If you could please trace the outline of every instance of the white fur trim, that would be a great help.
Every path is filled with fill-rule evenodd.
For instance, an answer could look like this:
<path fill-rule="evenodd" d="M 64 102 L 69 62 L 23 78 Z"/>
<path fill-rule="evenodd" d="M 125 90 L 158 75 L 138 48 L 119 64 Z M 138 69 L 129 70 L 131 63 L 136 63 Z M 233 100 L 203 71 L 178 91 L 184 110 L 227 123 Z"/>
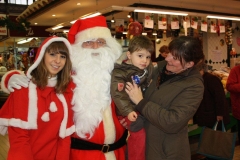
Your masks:
<path fill-rule="evenodd" d="M 20 74 L 25 74 L 21 71 L 19 70 L 12 70 L 8 72 L 3 75 L 1 81 L 1 88 L 3 92 L 10 94 L 9 89 L 8 91 L 8 86 L 5 86 L 5 81 L 7 76 L 13 72 L 18 72 Z"/>
<path fill-rule="evenodd" d="M 29 86 L 29 90 L 28 97 L 29 95 L 28 114 L 27 121 L 24 121 L 20 119 L 12 118 L 9 119 L 5 118 L 0 118 L 0 126 L 2 127 L 1 132 L 1 134 L 6 133 L 6 130 L 7 126 L 11 126 L 20 128 L 25 129 L 37 129 L 37 110 L 38 112 L 37 103 L 37 96 L 36 85 L 34 84 L 30 81 Z"/>
<path fill-rule="evenodd" d="M 49 113 L 50 112 L 45 112 L 41 117 L 42 121 L 47 122 L 50 120 Z"/>
<path fill-rule="evenodd" d="M 57 108 L 55 102 L 51 102 L 50 105 L 49 110 L 52 112 L 56 112 L 57 110 Z"/>
<path fill-rule="evenodd" d="M 0 126 L 0 134 L 3 135 L 7 134 L 7 130 L 8 130 L 7 126 Z"/>
<path fill-rule="evenodd" d="M 80 32 L 75 35 L 75 40 L 74 44 L 82 43 L 83 42 L 89 40 L 101 38 L 106 39 L 110 37 L 112 37 L 110 30 L 106 27 L 91 27 L 93 28 L 89 28 L 84 30 Z"/>
<path fill-rule="evenodd" d="M 57 94 L 57 96 L 62 103 L 63 105 L 63 109 L 64 113 L 63 120 L 62 120 L 59 132 L 59 136 L 62 138 L 65 138 L 66 136 L 66 132 L 68 117 L 68 108 L 65 98 L 62 94 Z"/>
<path fill-rule="evenodd" d="M 29 78 L 33 77 L 31 75 L 31 73 L 39 64 L 44 56 L 44 54 L 46 50 L 46 49 L 52 42 L 59 41 L 63 41 L 67 47 L 69 51 L 70 56 L 71 56 L 72 50 L 71 45 L 67 39 L 62 37 L 54 37 L 50 38 L 46 43 L 42 42 L 45 43 L 38 49 L 41 49 L 38 56 L 36 60 L 29 68 L 27 72 L 27 77 Z"/>
<path fill-rule="evenodd" d="M 105 137 L 104 144 L 113 144 L 116 138 L 116 130 L 113 120 L 111 106 L 109 106 L 104 110 L 103 115 L 103 124 Z M 105 156 L 106 160 L 116 160 L 116 155 L 115 157 L 114 151 L 112 151 L 105 154 Z"/>
<path fill-rule="evenodd" d="M 66 129 L 66 136 L 69 136 L 75 132 L 75 125 L 72 125 L 72 126 Z"/>

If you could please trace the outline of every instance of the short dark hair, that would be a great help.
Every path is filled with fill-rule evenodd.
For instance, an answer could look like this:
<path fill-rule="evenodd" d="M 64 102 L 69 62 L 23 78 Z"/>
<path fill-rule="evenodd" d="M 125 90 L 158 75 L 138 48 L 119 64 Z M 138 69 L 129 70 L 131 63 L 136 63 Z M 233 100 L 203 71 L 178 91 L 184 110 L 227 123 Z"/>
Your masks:
<path fill-rule="evenodd" d="M 165 53 L 163 52 L 168 53 L 169 53 L 169 50 L 167 45 L 164 45 L 160 47 L 159 52 L 161 53 Z"/>
<path fill-rule="evenodd" d="M 188 62 L 193 61 L 195 66 L 197 64 L 204 59 L 204 55 L 201 41 L 197 38 L 192 37 L 188 36 L 182 36 L 173 40 L 169 43 L 169 47 L 168 47 L 171 54 L 176 57 L 180 61 L 183 66 L 184 62 Z"/>
<path fill-rule="evenodd" d="M 132 53 L 136 51 L 140 51 L 140 50 L 144 49 L 151 53 L 152 55 L 154 52 L 154 46 L 152 41 L 147 36 L 139 35 L 140 36 L 135 36 L 130 40 L 128 50 L 131 54 Z"/>

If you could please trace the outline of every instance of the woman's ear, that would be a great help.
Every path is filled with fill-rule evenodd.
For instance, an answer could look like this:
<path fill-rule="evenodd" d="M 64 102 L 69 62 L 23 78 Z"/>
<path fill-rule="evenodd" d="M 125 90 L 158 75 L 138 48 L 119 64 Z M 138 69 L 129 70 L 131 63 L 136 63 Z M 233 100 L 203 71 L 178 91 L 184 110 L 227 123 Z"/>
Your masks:
<path fill-rule="evenodd" d="M 128 59 L 131 59 L 131 54 L 128 50 L 126 54 Z"/>
<path fill-rule="evenodd" d="M 191 62 L 188 62 L 185 64 L 185 68 L 190 68 L 194 66 L 194 62 L 193 61 L 189 61 Z"/>

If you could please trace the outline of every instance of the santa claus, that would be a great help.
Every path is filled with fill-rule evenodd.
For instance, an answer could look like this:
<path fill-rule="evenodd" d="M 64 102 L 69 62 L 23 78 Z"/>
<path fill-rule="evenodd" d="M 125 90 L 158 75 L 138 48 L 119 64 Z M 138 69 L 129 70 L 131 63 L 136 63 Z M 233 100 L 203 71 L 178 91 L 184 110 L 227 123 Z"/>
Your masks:
<path fill-rule="evenodd" d="M 68 33 L 68 39 L 72 46 L 73 53 L 71 56 L 73 67 L 73 73 L 72 78 L 77 87 L 73 90 L 74 94 L 72 102 L 74 113 L 74 121 L 76 128 L 76 132 L 72 135 L 71 150 L 71 155 L 70 159 L 75 160 L 92 160 L 96 159 L 101 160 L 125 160 L 125 147 L 127 135 L 127 131 L 125 129 L 119 122 L 116 115 L 114 105 L 111 100 L 110 89 L 111 72 L 114 66 L 114 62 L 119 58 L 122 52 L 120 44 L 111 36 L 111 33 L 107 26 L 105 17 L 101 16 L 90 18 L 77 20 Z M 7 85 L 11 91 L 13 87 L 20 88 L 16 84 L 19 80 L 11 80 L 13 75 L 9 81 L 9 86 L 6 81 L 2 85 L 5 89 Z"/>

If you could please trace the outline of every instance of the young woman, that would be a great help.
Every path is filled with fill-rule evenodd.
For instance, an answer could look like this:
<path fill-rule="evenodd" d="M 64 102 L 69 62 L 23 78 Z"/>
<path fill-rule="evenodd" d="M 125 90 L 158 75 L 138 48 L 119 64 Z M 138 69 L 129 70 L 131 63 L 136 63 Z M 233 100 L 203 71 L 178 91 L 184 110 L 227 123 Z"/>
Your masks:
<path fill-rule="evenodd" d="M 31 79 L 27 88 L 22 87 L 22 88 L 10 94 L 2 109 L 0 111 L 0 133 L 5 134 L 8 130 L 10 146 L 7 160 L 61 160 L 69 160 L 70 144 L 70 135 L 74 132 L 75 128 L 73 124 L 73 114 L 71 109 L 72 89 L 74 85 L 71 79 L 71 71 L 72 67 L 69 55 L 71 52 L 71 46 L 67 39 L 60 37 L 50 37 L 43 42 L 37 53 L 34 64 L 27 70 L 27 77 Z"/>

